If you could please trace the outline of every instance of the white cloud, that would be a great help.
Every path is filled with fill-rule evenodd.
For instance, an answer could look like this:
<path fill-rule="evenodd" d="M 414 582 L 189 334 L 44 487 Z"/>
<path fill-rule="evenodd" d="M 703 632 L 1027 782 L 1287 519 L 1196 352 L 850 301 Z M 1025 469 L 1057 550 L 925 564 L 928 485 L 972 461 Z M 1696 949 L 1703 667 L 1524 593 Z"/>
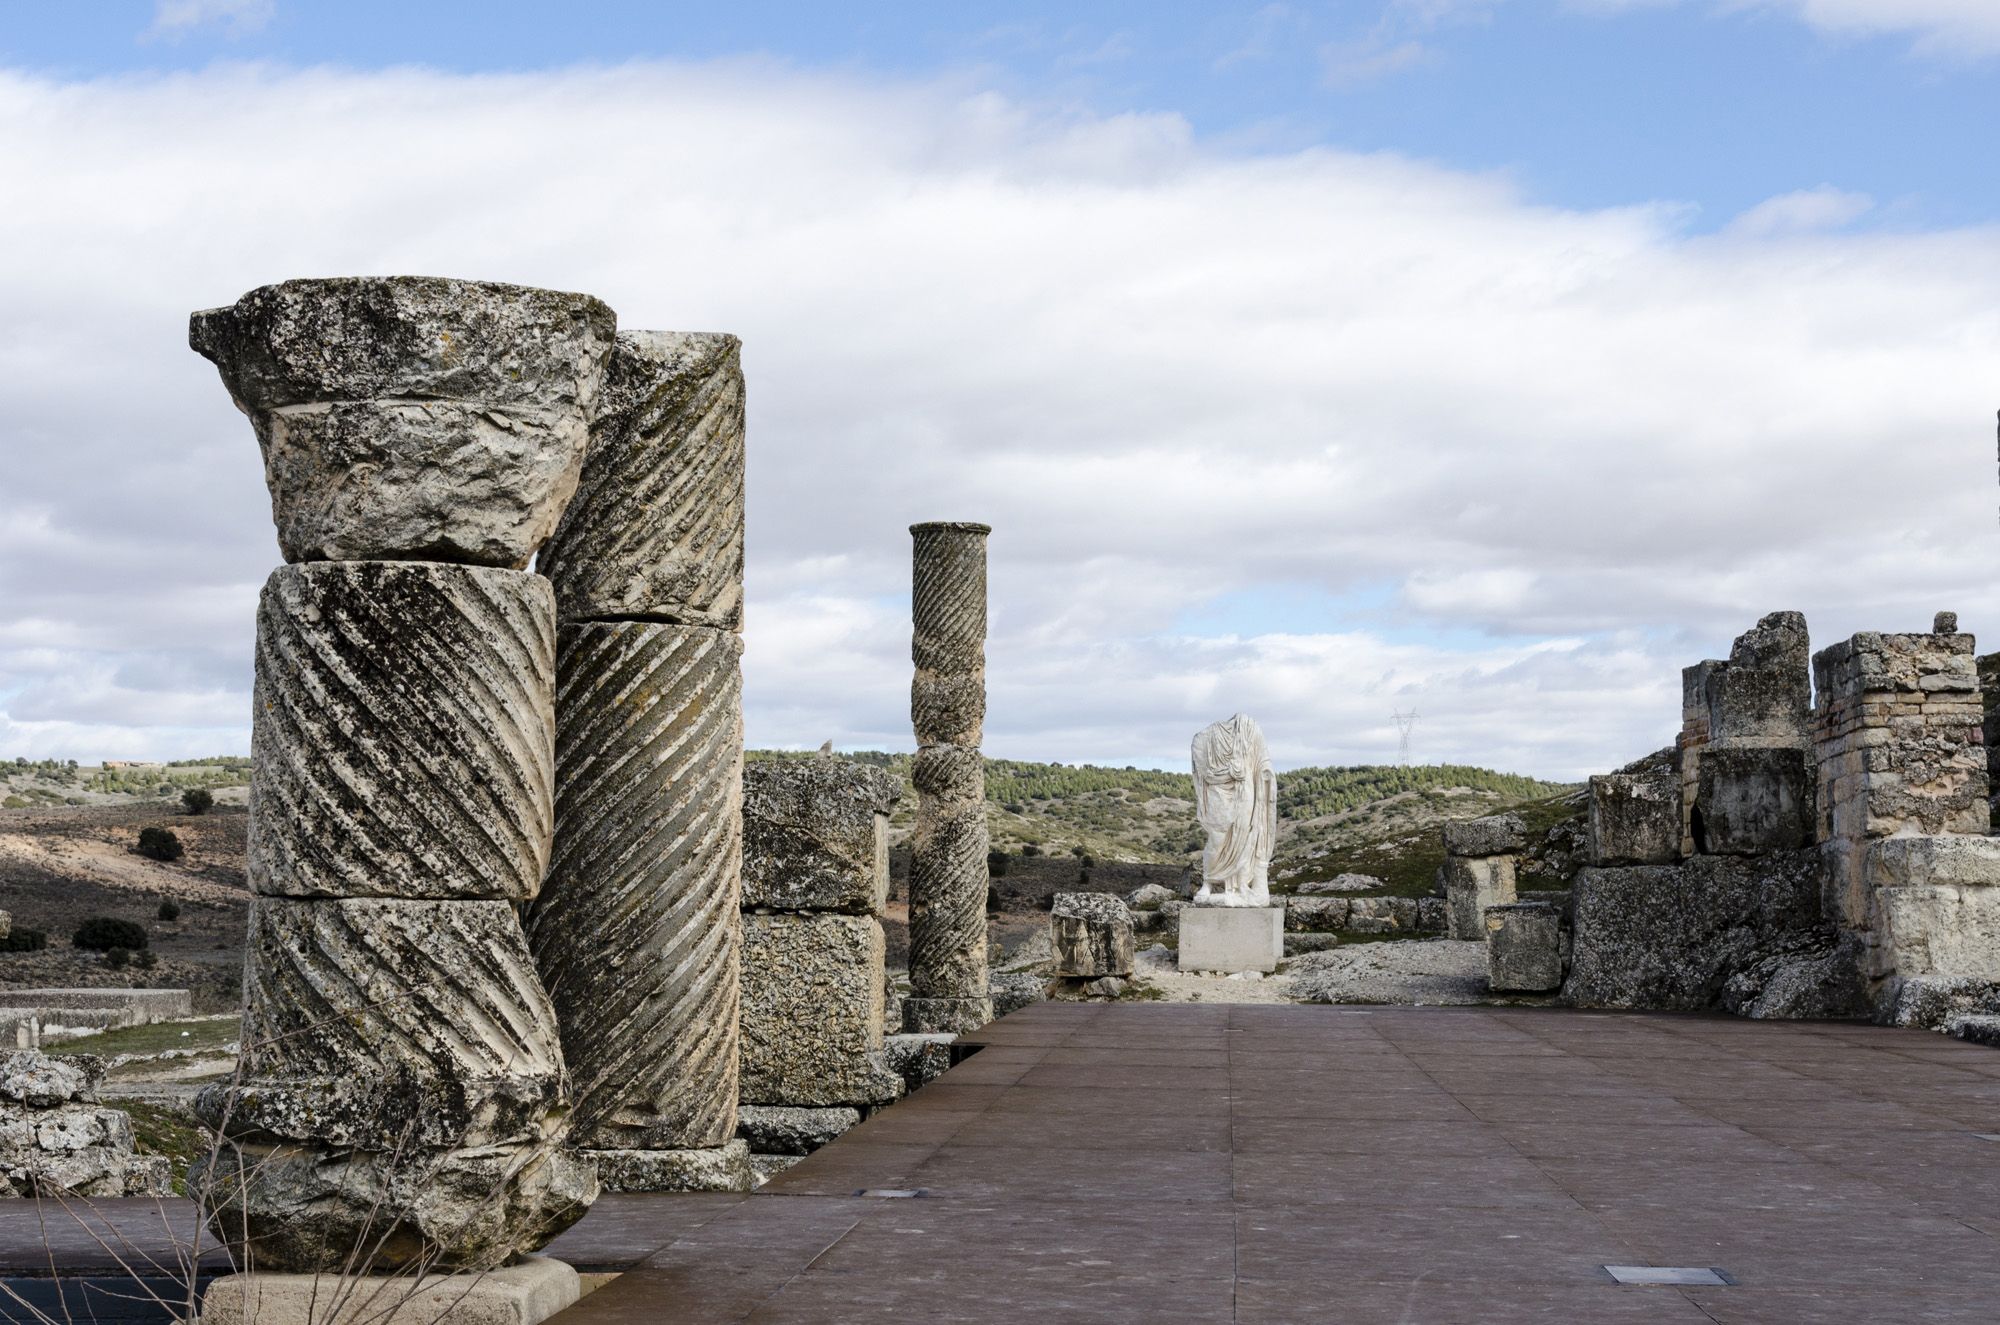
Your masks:
<path fill-rule="evenodd" d="M 1813 189 L 1791 192 L 1770 198 L 1747 210 L 1729 224 L 1730 233 L 1751 237 L 1805 233 L 1843 228 L 1872 210 L 1875 201 L 1866 194 L 1839 190 L 1831 186 L 1822 186 Z"/>
<path fill-rule="evenodd" d="M 752 63 L 489 76 L 223 68 L 173 78 L 68 84 L 0 74 L 0 187 L 29 203 L 0 211 L 0 602 L 0 754 L 207 754 L 248 723 L 248 642 L 255 590 L 276 556 L 253 440 L 206 363 L 185 349 L 185 314 L 287 275 L 420 270 L 598 292 L 629 326 L 728 329 L 744 335 L 751 401 L 750 738 L 762 744 L 907 743 L 907 533 L 914 519 L 981 518 L 994 523 L 991 750 L 1021 757 L 1177 761 L 1193 728 L 1238 708 L 1256 713 L 1287 762 L 1391 758 L 1391 708 L 1422 708 L 1418 755 L 1563 775 L 1613 765 L 1664 742 L 1677 723 L 1677 671 L 1778 606 L 1806 610 L 1822 643 L 1858 628 L 1917 628 L 1945 606 L 1997 631 L 1991 417 L 2000 359 L 2000 249 L 1993 233 L 1685 235 L 1671 205 L 1576 213 L 1527 203 L 1505 183 L 1377 154 L 1218 155 L 1172 116 L 1059 117 L 961 85 L 860 85 Z M 1206 603 L 1277 584 L 1324 604 L 1206 639 L 1182 623 Z"/>
<path fill-rule="evenodd" d="M 264 27 L 275 13 L 275 0 L 156 0 L 153 20 L 145 36 L 175 38 L 197 27 L 216 25 L 232 36 L 254 32 Z"/>
<path fill-rule="evenodd" d="M 2000 4 L 1992 0 L 1703 0 L 1718 12 L 1766 11 L 1794 17 L 1825 33 L 1841 36 L 1906 36 L 1914 39 L 1917 49 L 1927 54 L 1954 59 L 1975 58 L 2000 54 Z M 1661 7 L 1681 0 L 1567 0 L 1574 7 L 1591 10 L 1614 10 Z"/>

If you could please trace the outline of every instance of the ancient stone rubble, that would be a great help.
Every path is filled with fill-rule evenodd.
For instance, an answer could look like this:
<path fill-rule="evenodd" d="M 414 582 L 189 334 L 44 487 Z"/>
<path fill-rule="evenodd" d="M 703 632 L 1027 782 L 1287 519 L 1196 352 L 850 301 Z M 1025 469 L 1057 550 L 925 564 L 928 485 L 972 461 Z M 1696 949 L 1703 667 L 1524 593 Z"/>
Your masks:
<path fill-rule="evenodd" d="M 126 1112 L 99 1104 L 95 1090 L 104 1073 L 105 1061 L 93 1055 L 53 1057 L 28 1049 L 0 1055 L 0 1197 L 84 1198 L 168 1195 L 171 1175 L 167 1158 L 137 1155 L 131 1121 Z"/>
<path fill-rule="evenodd" d="M 361 1260 L 374 1271 L 412 1263 L 490 1268 L 542 1245 L 581 1215 L 598 1190 L 591 1167 L 559 1148 L 566 1080 L 552 1009 L 530 962 L 513 905 L 535 896 L 548 855 L 552 800 L 555 605 L 545 580 L 520 570 L 553 528 L 576 481 L 614 327 L 609 309 L 587 296 L 422 277 L 284 282 L 192 318 L 191 343 L 215 362 L 263 445 L 286 566 L 273 573 L 259 605 L 251 826 L 252 915 L 242 1089 L 209 1092 L 199 1109 L 228 1142 L 189 1174 L 189 1185 L 225 1237 L 245 1236 L 260 1271 L 321 1271 Z"/>
<path fill-rule="evenodd" d="M 889 1066 L 884 1036 L 887 975 L 880 915 L 888 892 L 888 815 L 901 795 L 895 781 L 879 769 L 825 755 L 801 759 L 759 760 L 744 768 L 744 852 L 741 1074 L 738 1131 L 755 1157 L 802 1154 L 860 1120 L 863 1111 L 897 1098 L 905 1090 L 902 1075 Z M 774 1167 L 753 1157 L 761 1174 Z"/>
<path fill-rule="evenodd" d="M 1446 858 L 1440 872 L 1439 885 L 1444 895 L 1448 937 L 1461 941 L 1483 941 L 1485 933 L 1482 915 L 1486 908 L 1516 901 L 1517 856 L 1523 846 L 1523 824 L 1517 815 L 1505 814 L 1445 824 L 1443 834 Z M 1354 927 L 1353 903 L 1349 904 L 1345 927 Z"/>
<path fill-rule="evenodd" d="M 913 649 L 912 719 L 919 748 L 912 776 L 920 801 L 910 844 L 910 997 L 904 1000 L 905 1030 L 912 1032 L 968 1032 L 992 1019 L 992 1005 L 988 988 L 986 906 L 988 883 L 983 761 L 979 752 L 985 707 L 984 650 L 986 631 L 986 524 L 945 522 L 913 525 Z"/>
<path fill-rule="evenodd" d="M 618 335 L 576 494 L 544 558 L 562 622 L 557 660 L 556 831 L 549 878 L 527 922 L 535 958 L 556 1007 L 576 1092 L 574 1144 L 594 1158 L 612 1190 L 745 1189 L 751 1176 L 735 1134 L 737 1107 L 742 819 L 741 625 L 744 443 L 739 345 L 729 336 L 627 331 Z"/>
<path fill-rule="evenodd" d="M 1490 987 L 1495 992 L 1545 993 L 1559 989 L 1564 981 L 1559 911 L 1547 902 L 1534 901 L 1490 906 L 1483 913 Z"/>
<path fill-rule="evenodd" d="M 1129 976 L 1132 972 L 1135 952 L 1133 926 L 1125 904 L 1113 895 L 1097 893 L 1060 893 L 1053 898 L 1050 919 L 1050 930 L 1054 959 L 1054 976 L 1067 980 L 1092 980 L 1107 976 Z"/>
<path fill-rule="evenodd" d="M 1680 793 L 1672 778 L 1661 772 L 1593 775 L 1590 779 L 1587 827 L 1587 855 L 1593 866 L 1669 864 L 1680 857 Z"/>

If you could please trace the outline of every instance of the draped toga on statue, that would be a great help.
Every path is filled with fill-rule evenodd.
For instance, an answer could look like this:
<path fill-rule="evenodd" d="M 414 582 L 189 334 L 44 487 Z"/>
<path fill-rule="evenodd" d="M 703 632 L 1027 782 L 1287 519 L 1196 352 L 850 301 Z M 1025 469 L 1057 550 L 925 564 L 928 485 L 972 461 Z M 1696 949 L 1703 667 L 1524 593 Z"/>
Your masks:
<path fill-rule="evenodd" d="M 1275 776 L 1263 735 L 1253 719 L 1241 713 L 1203 729 L 1192 740 L 1192 759 L 1198 821 L 1207 832 L 1201 887 L 1193 900 L 1196 905 L 1250 907 L 1269 906 L 1268 871 L 1276 835 L 1276 795 Z"/>

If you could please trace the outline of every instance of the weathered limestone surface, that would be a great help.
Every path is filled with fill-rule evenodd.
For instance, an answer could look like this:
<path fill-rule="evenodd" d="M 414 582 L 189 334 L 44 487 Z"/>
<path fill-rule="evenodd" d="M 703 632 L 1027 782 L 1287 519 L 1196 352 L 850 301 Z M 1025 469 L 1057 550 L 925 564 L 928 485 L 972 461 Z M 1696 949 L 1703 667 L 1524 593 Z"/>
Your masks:
<path fill-rule="evenodd" d="M 594 1163 L 605 1191 L 614 1192 L 706 1192 L 751 1190 L 753 1180 L 747 1143 L 739 1139 L 731 1139 L 720 1145 L 683 1149 L 609 1149 L 582 1152 Z"/>
<path fill-rule="evenodd" d="M 538 982 L 511 905 L 501 902 L 258 899 L 252 904 L 248 936 L 241 1088 L 225 1083 L 206 1092 L 199 1106 L 205 1120 L 237 1137 L 390 1151 L 410 1147 L 468 1147 L 543 1143 L 560 1113 L 565 1081 L 553 1013 Z"/>
<path fill-rule="evenodd" d="M 1813 844 L 1816 777 L 1809 751 L 1799 747 L 1756 747 L 1715 745 L 1704 752 L 1699 773 L 1693 836 L 1702 853 L 1749 855 L 1802 849 Z"/>
<path fill-rule="evenodd" d="M 910 997 L 904 1001 L 905 1029 L 915 1032 L 970 1031 L 992 1018 L 988 988 L 986 906 L 988 885 L 983 761 L 978 751 L 984 716 L 984 647 L 986 628 L 986 538 L 991 529 L 983 524 L 945 522 L 913 525 L 913 657 L 912 718 L 919 749 L 912 776 L 920 800 L 911 839 L 910 904 Z"/>
<path fill-rule="evenodd" d="M 1517 814 L 1508 813 L 1467 820 L 1446 821 L 1442 830 L 1444 849 L 1448 854 L 1464 857 L 1483 857 L 1515 854 L 1525 848 L 1525 826 Z"/>
<path fill-rule="evenodd" d="M 585 296 L 425 277 L 285 282 L 191 319 L 190 342 L 215 363 L 261 442 L 282 551 L 294 565 L 274 574 L 260 603 L 250 856 L 256 899 L 246 964 L 245 1086 L 201 1101 L 228 1143 L 189 1173 L 189 1187 L 224 1237 L 245 1237 L 259 1270 L 313 1272 L 343 1266 L 493 1268 L 539 1246 L 581 1215 L 598 1190 L 591 1166 L 557 1147 L 564 1073 L 552 1012 L 531 965 L 514 906 L 535 897 L 548 857 L 552 806 L 554 599 L 544 580 L 519 571 L 548 537 L 574 488 L 615 325 L 609 309 Z"/>
<path fill-rule="evenodd" d="M 1711 744 L 1726 748 L 1809 748 L 1811 740 L 1811 683 L 1808 630 L 1802 613 L 1779 612 L 1770 614 L 1734 642 L 1729 660 L 1709 660 L 1683 670 L 1683 726 L 1677 744 L 1682 824 L 1681 855 L 1692 855 L 1705 850 L 1694 833 L 1702 754 Z"/>
<path fill-rule="evenodd" d="M 884 1042 L 884 1059 L 890 1070 L 897 1073 L 904 1083 L 907 1092 L 915 1092 L 942 1076 L 951 1067 L 951 1046 L 957 1037 L 955 1033 L 904 1033 L 886 1036 Z"/>
<path fill-rule="evenodd" d="M 1123 902 L 1113 895 L 1097 893 L 1062 893 L 1053 898 L 1050 923 L 1056 976 L 1074 979 L 1092 979 L 1104 976 L 1126 976 L 1132 973 L 1135 949 L 1131 918 Z"/>
<path fill-rule="evenodd" d="M 554 584 L 564 619 L 652 620 L 740 631 L 742 624 L 744 541 L 744 389 L 738 338 L 726 334 L 632 331 L 619 333 L 590 430 L 590 446 L 574 499 L 538 565 Z"/>
<path fill-rule="evenodd" d="M 1041 976 L 1027 971 L 995 971 L 989 975 L 989 992 L 994 1018 L 1001 1017 L 1045 998 L 1049 982 Z"/>
<path fill-rule="evenodd" d="M 200 1315 L 201 1325 L 269 1325 L 273 1322 L 310 1321 L 317 1325 L 510 1325 L 535 1325 L 574 1304 L 582 1293 L 579 1276 L 571 1266 L 546 1257 L 524 1257 L 519 1263 L 474 1276 L 434 1276 L 416 1284 L 406 1277 L 376 1281 L 331 1273 L 315 1275 L 257 1272 L 219 1277 L 204 1290 Z"/>
<path fill-rule="evenodd" d="M 1516 900 L 1516 858 L 1510 854 L 1472 857 L 1448 855 L 1441 869 L 1448 920 L 1448 933 L 1451 938 L 1464 941 L 1478 941 L 1484 938 L 1483 913 L 1487 907 L 1509 904 Z"/>
<path fill-rule="evenodd" d="M 1563 984 L 1560 917 L 1555 907 L 1543 902 L 1519 902 L 1486 908 L 1483 914 L 1490 987 L 1496 992 L 1550 992 Z"/>
<path fill-rule="evenodd" d="M 1859 969 L 1884 1016 L 1897 1004 L 1899 981 L 1935 978 L 1996 978 L 2000 970 L 2000 856 L 1985 834 L 1991 817 L 1983 707 L 1972 636 L 1954 632 L 1923 634 L 1859 634 L 1816 655 L 1814 665 L 1819 694 L 1815 733 L 1819 810 L 1829 909 L 1859 941 Z"/>
<path fill-rule="evenodd" d="M 1681 820 L 1678 789 L 1672 779 L 1654 774 L 1596 774 L 1589 779 L 1588 839 L 1587 852 L 1592 865 L 1672 864 L 1680 856 Z"/>
<path fill-rule="evenodd" d="M 1177 960 L 1179 970 L 1230 973 L 1253 971 L 1270 973 L 1284 954 L 1283 909 L 1275 907 L 1262 908 L 1210 906 L 1188 907 L 1181 912 Z"/>
<path fill-rule="evenodd" d="M 821 1107 L 880 1103 L 899 1096 L 903 1084 L 883 1060 L 882 1011 L 883 936 L 879 922 L 869 915 L 748 913 L 744 915 L 740 1098 L 745 1102 Z"/>
<path fill-rule="evenodd" d="M 735 1132 L 742 769 L 740 638 L 724 630 L 643 622 L 580 622 L 562 627 L 557 673 L 557 836 L 547 887 L 529 917 L 530 942 L 560 1022 L 575 1091 L 575 1144 L 588 1149 L 677 1149 L 723 1145 Z"/>
<path fill-rule="evenodd" d="M 887 816 L 901 795 L 895 781 L 879 769 L 834 758 L 757 761 L 744 769 L 744 837 L 742 905 L 747 909 L 836 911 L 854 914 L 879 914 L 886 902 L 888 882 Z"/>
<path fill-rule="evenodd" d="M 526 572 L 414 562 L 370 561 L 281 566 L 268 579 L 258 608 L 253 749 L 256 769 L 246 862 L 252 890 L 268 896 L 523 899 L 535 897 L 548 863 L 553 820 L 552 759 L 554 655 L 553 600 L 546 580 Z"/>
<path fill-rule="evenodd" d="M 1776 953 L 1823 953 L 1834 941 L 1821 916 L 1817 853 L 1809 850 L 1754 858 L 1698 856 L 1678 866 L 1586 867 L 1575 876 L 1572 966 L 1564 990 L 1564 1001 L 1581 1006 L 1693 1010 L 1717 1007 L 1732 976 Z"/>
<path fill-rule="evenodd" d="M 286 561 L 419 559 L 522 568 L 549 536 L 575 488 L 616 325 L 612 311 L 588 296 L 499 284 L 434 278 L 390 277 L 289 281 L 253 290 L 229 307 L 196 313 L 190 321 L 190 345 L 217 365 L 235 403 L 250 417 L 262 448 L 281 547 Z"/>
<path fill-rule="evenodd" d="M 31 1050 L 0 1055 L 0 1198 L 166 1196 L 170 1189 L 171 1172 L 165 1157 L 137 1155 L 131 1119 L 123 1111 L 98 1104 L 96 1089 L 106 1065 L 94 1054 L 55 1059 Z"/>
<path fill-rule="evenodd" d="M 246 1235 L 255 1265 L 339 1267 L 358 1246 L 377 1272 L 418 1264 L 483 1270 L 507 1263 L 523 1245 L 542 1247 L 583 1215 L 600 1190 L 592 1164 L 555 1145 L 380 1152 L 246 1141 L 231 1144 L 191 1164 L 187 1187 L 231 1240 Z"/>
<path fill-rule="evenodd" d="M 803 1155 L 809 1154 L 861 1123 L 861 1114 L 852 1107 L 813 1108 L 790 1106 L 745 1105 L 740 1109 L 738 1133 L 753 1153 Z"/>

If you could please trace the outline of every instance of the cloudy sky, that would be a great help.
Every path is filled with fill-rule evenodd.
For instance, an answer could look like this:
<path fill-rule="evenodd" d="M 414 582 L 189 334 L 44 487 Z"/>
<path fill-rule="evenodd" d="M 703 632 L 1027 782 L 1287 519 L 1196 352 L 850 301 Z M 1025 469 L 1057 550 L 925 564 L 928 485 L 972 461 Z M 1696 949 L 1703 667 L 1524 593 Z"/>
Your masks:
<path fill-rule="evenodd" d="M 908 523 L 941 517 L 993 523 L 990 754 L 1178 767 L 1193 728 L 1241 709 L 1261 719 L 1282 765 L 1393 760 L 1396 710 L 1418 710 L 1414 757 L 1565 777 L 1615 765 L 1665 743 L 1678 722 L 1678 672 L 1774 608 L 1805 610 L 1820 645 L 1858 629 L 1919 630 L 1943 607 L 2000 642 L 1995 407 L 2000 405 L 2000 7 L 1991 0 L 1339 0 L 1329 3 L 570 5 L 191 0 L 0 8 L 0 756 L 183 756 L 247 750 L 252 604 L 277 555 L 253 435 L 185 339 L 185 314 L 286 276 L 425 272 L 588 290 L 630 325 L 740 333 L 752 401 L 748 735 L 754 745 L 907 746 Z"/>

